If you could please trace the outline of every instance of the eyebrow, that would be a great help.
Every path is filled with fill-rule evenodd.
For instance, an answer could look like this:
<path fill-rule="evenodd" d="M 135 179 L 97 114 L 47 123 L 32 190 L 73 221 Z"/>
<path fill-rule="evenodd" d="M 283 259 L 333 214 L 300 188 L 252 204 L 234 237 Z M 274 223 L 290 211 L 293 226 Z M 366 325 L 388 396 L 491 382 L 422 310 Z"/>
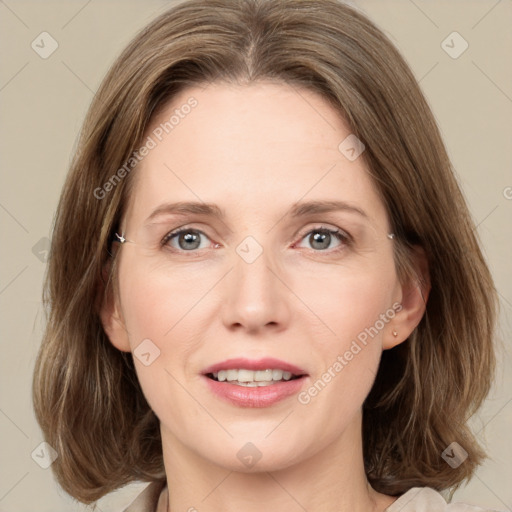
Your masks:
<path fill-rule="evenodd" d="M 226 216 L 225 212 L 218 206 L 212 203 L 196 202 L 178 202 L 174 203 L 166 203 L 159 206 L 152 212 L 146 220 L 146 223 L 163 214 L 172 214 L 184 216 L 190 214 L 194 214 L 215 217 L 224 220 Z M 315 214 L 332 212 L 333 211 L 344 211 L 357 214 L 367 219 L 369 218 L 365 211 L 358 207 L 349 203 L 342 201 L 320 201 L 296 202 L 289 210 L 288 215 L 294 218 Z"/>

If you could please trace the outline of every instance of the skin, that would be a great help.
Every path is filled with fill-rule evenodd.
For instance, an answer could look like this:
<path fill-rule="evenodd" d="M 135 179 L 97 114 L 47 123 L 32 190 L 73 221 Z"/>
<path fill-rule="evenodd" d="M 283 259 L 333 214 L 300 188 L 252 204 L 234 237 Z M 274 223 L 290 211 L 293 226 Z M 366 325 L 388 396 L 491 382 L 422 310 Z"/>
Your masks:
<path fill-rule="evenodd" d="M 161 495 L 158 512 L 186 510 L 215 511 L 384 511 L 396 498 L 375 492 L 368 483 L 363 466 L 360 410 L 373 382 L 382 352 L 405 340 L 422 318 L 428 289 L 419 290 L 415 283 L 400 283 L 395 268 L 388 216 L 360 157 L 350 162 L 337 147 L 351 132 L 337 112 L 317 94 L 281 83 L 260 82 L 249 85 L 214 84 L 182 90 L 152 123 L 147 135 L 193 95 L 199 104 L 145 156 L 134 174 L 134 186 L 121 227 L 128 242 L 119 246 L 118 291 L 103 305 L 102 320 L 109 339 L 120 350 L 133 352 L 143 339 L 150 339 L 161 353 L 148 367 L 134 357 L 137 374 L 146 398 L 160 420 L 168 488 Z M 302 390 L 309 388 L 347 351 L 358 334 L 374 324 L 395 302 L 403 307 L 308 404 L 299 403 L 296 394 L 266 408 L 237 407 L 211 394 L 201 375 L 206 366 L 235 357 L 275 357 L 301 367 L 308 373 Z M 146 219 L 160 204 L 179 201 L 215 203 L 226 212 L 224 220 L 197 214 L 159 216 L 146 225 Z M 367 217 L 348 211 L 321 213 L 294 219 L 285 214 L 298 200 L 341 200 L 364 211 Z M 200 248 L 190 250 L 176 238 L 164 248 L 159 243 L 168 232 L 184 226 L 204 232 Z M 343 230 L 354 239 L 349 245 L 332 238 L 326 249 L 318 248 L 310 236 L 320 227 Z M 235 250 L 247 236 L 252 236 L 264 251 L 253 263 L 247 263 Z M 236 455 L 250 441 L 262 455 L 253 467 L 246 467 Z M 418 273 L 426 272 L 421 252 L 416 254 Z"/>

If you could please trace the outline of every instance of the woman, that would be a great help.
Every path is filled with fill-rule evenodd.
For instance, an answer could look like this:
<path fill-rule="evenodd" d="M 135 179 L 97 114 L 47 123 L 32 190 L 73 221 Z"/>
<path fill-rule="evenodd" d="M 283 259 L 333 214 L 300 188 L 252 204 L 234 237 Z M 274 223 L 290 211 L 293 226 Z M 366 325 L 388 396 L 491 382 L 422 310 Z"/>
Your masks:
<path fill-rule="evenodd" d="M 465 422 L 487 396 L 494 372 L 495 289 L 434 119 L 409 68 L 387 38 L 366 17 L 336 0 L 189 0 L 161 15 L 134 39 L 111 68 L 91 105 L 57 211 L 46 291 L 50 317 L 34 375 L 34 405 L 46 439 L 60 455 L 51 467 L 64 490 L 86 504 L 134 480 L 152 482 L 127 511 L 309 510 L 365 511 L 476 510 L 464 505 L 448 505 L 438 490 L 454 490 L 473 474 L 485 455 Z"/>

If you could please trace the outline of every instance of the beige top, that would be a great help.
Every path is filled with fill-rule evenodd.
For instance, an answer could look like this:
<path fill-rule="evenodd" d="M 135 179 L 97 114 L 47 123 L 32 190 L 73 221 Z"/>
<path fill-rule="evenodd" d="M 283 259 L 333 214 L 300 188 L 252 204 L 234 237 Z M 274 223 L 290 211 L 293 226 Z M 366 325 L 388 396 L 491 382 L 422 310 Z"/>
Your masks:
<path fill-rule="evenodd" d="M 441 494 L 431 488 L 425 487 L 416 487 L 411 489 L 401 496 L 389 507 L 383 512 L 500 512 L 487 508 L 485 509 L 467 504 L 461 503 L 455 503 L 447 504 Z M 123 512 L 156 512 L 160 495 L 165 486 L 166 482 L 151 482 Z"/>

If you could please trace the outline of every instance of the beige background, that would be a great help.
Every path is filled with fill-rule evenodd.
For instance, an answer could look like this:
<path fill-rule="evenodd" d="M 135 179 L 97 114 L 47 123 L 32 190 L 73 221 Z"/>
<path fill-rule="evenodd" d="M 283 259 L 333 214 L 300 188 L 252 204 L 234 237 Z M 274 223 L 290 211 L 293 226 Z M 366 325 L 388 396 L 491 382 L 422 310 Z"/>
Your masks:
<path fill-rule="evenodd" d="M 42 439 L 31 408 L 31 375 L 42 332 L 40 292 L 44 269 L 45 248 L 60 191 L 84 113 L 107 68 L 136 31 L 173 3 L 161 0 L 113 1 L 44 1 L 0 0 L 1 66 L 0 76 L 1 148 L 0 224 L 2 232 L 0 283 L 1 340 L 0 437 L 0 511 L 78 511 L 86 508 L 74 502 L 54 483 L 50 469 L 41 469 L 30 456 Z M 399 0 L 355 0 L 356 4 L 385 30 L 405 56 L 417 76 L 437 118 L 468 201 L 500 293 L 502 310 L 500 337 L 504 342 L 499 354 L 500 367 L 495 389 L 479 415 L 471 420 L 492 457 L 478 472 L 468 486 L 456 493 L 455 499 L 503 510 L 512 510 L 512 390 L 510 342 L 512 298 L 511 251 L 512 185 L 512 1 Z M 145 485 L 137 483 L 98 502 L 98 511 L 120 511 Z M 459 58 L 453 60 L 440 45 L 451 32 L 458 31 L 470 46 Z M 48 59 L 42 59 L 30 45 L 43 30 L 51 34 L 59 47 Z M 454 50 L 461 49 L 460 42 L 454 41 Z"/>

